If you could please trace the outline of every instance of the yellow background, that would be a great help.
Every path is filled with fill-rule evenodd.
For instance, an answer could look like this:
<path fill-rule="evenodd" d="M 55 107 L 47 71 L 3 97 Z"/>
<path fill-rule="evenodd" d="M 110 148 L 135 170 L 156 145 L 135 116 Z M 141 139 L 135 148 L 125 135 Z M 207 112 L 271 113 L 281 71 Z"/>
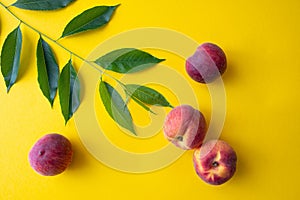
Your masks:
<path fill-rule="evenodd" d="M 227 110 L 226 119 L 221 137 L 233 146 L 239 156 L 236 174 L 229 182 L 221 186 L 209 186 L 198 178 L 194 171 L 191 159 L 192 151 L 187 152 L 173 164 L 156 172 L 141 174 L 133 174 L 116 171 L 102 164 L 92 157 L 82 144 L 76 131 L 76 127 L 73 118 L 65 127 L 57 97 L 53 110 L 38 88 L 35 51 L 38 35 L 22 24 L 23 40 L 23 48 L 20 72 L 18 81 L 7 95 L 3 77 L 0 82 L 0 199 L 215 199 L 295 199 L 299 196 L 300 134 L 299 78 L 300 74 L 300 28 L 299 24 L 300 14 L 300 4 L 299 0 L 275 1 L 241 1 L 235 0 L 197 1 L 193 0 L 177 1 L 140 1 L 136 0 L 116 1 L 77 1 L 67 8 L 59 11 L 42 12 L 26 11 L 11 7 L 12 11 L 34 27 L 54 38 L 58 38 L 67 22 L 81 12 L 96 5 L 113 5 L 121 3 L 110 24 L 104 28 L 61 40 L 62 44 L 85 58 L 96 46 L 110 37 L 127 30 L 145 27 L 157 27 L 168 28 L 182 33 L 201 43 L 209 41 L 219 44 L 224 50 L 228 59 L 228 68 L 223 77 L 227 96 Z M 72 164 L 63 174 L 53 177 L 42 177 L 31 169 L 27 160 L 28 152 L 37 139 L 50 132 L 58 132 L 69 138 L 74 148 L 74 156 Z M 155 56 L 167 58 L 166 64 L 183 73 L 192 85 L 193 89 L 199 91 L 198 96 L 209 108 L 209 97 L 204 86 L 192 81 L 185 73 L 183 60 L 178 61 L 171 55 L 161 52 L 155 52 Z M 8 33 L 19 23 L 0 6 L 1 38 L 1 47 Z M 61 68 L 68 61 L 69 54 L 54 44 L 50 43 L 56 53 Z M 127 140 L 122 140 L 124 134 L 120 132 L 111 137 L 116 143 L 125 148 Z M 74 57 L 74 63 L 77 69 L 83 64 Z M 157 142 L 144 147 L 150 149 L 157 146 Z M 174 99 L 168 90 L 161 88 L 170 98 Z M 14 1 L 0 0 L 7 6 Z M 205 108 L 204 113 L 209 117 L 209 109 Z M 107 127 L 115 125 L 110 119 Z M 137 111 L 142 118 L 146 113 Z M 97 103 L 102 104 L 98 98 Z"/>

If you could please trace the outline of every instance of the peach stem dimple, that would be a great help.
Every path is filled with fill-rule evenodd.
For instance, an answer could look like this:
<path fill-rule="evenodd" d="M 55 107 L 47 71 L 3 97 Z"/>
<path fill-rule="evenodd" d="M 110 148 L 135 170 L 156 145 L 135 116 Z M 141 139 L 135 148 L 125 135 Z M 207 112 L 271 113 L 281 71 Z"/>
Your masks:
<path fill-rule="evenodd" d="M 43 156 L 45 152 L 46 151 L 43 150 L 39 151 L 39 156 Z"/>
<path fill-rule="evenodd" d="M 218 167 L 219 165 L 220 164 L 216 161 L 215 160 L 212 164 L 213 167 Z"/>
<path fill-rule="evenodd" d="M 183 141 L 183 136 L 179 136 L 175 138 L 178 140 L 179 141 Z"/>

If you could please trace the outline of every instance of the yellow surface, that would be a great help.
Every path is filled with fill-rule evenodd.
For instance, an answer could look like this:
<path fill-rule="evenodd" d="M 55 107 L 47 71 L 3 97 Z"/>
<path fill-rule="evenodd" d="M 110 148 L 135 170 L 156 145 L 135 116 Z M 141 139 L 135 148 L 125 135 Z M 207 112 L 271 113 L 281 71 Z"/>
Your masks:
<path fill-rule="evenodd" d="M 299 101 L 300 61 L 299 34 L 300 4 L 299 0 L 279 1 L 240 1 L 236 0 L 222 1 L 197 1 L 193 0 L 177 1 L 140 1 L 136 0 L 116 1 L 93 1 L 76 1 L 65 10 L 46 12 L 26 11 L 11 7 L 12 11 L 31 25 L 55 39 L 59 37 L 64 27 L 71 18 L 88 8 L 98 5 L 113 5 L 121 3 L 110 24 L 102 29 L 67 38 L 60 41 L 64 46 L 86 58 L 94 48 L 111 37 L 128 30 L 146 27 L 157 27 L 171 29 L 191 38 L 199 43 L 210 41 L 218 44 L 225 50 L 228 60 L 228 68 L 223 77 L 226 90 L 227 113 L 221 137 L 233 146 L 238 156 L 237 172 L 228 183 L 217 187 L 208 185 L 198 178 L 194 171 L 192 163 L 192 151 L 188 151 L 174 163 L 157 171 L 139 174 L 127 173 L 112 169 L 98 161 L 87 151 L 80 138 L 76 128 L 76 123 L 73 118 L 65 127 L 57 97 L 52 110 L 38 87 L 35 53 L 35 48 L 38 35 L 27 27 L 22 25 L 24 39 L 20 73 L 18 81 L 7 95 L 3 77 L 0 81 L 0 195 L 0 199 L 163 199 L 295 199 L 299 196 L 300 134 L 300 110 Z M 53 177 L 42 177 L 31 169 L 27 160 L 28 152 L 37 139 L 50 132 L 58 132 L 69 138 L 74 148 L 74 156 L 72 164 L 63 174 Z M 100 108 L 96 112 L 99 122 L 104 118 L 104 133 L 118 146 L 128 151 L 145 152 L 152 151 L 167 144 L 160 132 L 151 138 L 137 139 L 129 136 L 114 127 L 114 123 L 108 118 L 95 92 L 95 107 Z M 193 88 L 205 115 L 210 118 L 210 97 L 205 86 L 193 82 L 184 72 L 184 60 L 169 52 L 151 50 L 151 53 L 168 60 L 164 64 L 181 73 Z M 1 37 L 0 41 L 2 45 L 6 36 L 19 23 L 0 6 Z M 130 104 L 136 122 L 141 125 L 149 123 L 148 114 L 135 104 Z M 61 68 L 67 61 L 70 55 L 54 44 L 50 43 L 56 53 Z M 175 105 L 180 101 L 173 92 L 164 87 L 156 86 Z M 74 58 L 74 64 L 78 70 L 82 64 L 79 59 Z M 14 1 L 0 0 L 7 6 Z M 82 77 L 83 82 L 89 77 Z M 83 102 L 87 97 L 83 94 Z"/>

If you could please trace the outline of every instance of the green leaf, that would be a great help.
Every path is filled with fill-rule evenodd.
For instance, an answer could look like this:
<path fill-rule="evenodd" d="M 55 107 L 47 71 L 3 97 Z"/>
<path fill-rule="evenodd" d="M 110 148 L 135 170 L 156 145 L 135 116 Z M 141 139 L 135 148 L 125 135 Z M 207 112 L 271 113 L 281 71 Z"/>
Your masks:
<path fill-rule="evenodd" d="M 116 122 L 121 126 L 132 132 L 132 133 L 136 135 L 136 133 L 134 129 L 133 122 L 131 115 L 126 104 L 123 100 L 119 93 L 109 84 L 101 80 L 99 87 L 99 93 L 106 110 L 113 120 Z"/>
<path fill-rule="evenodd" d="M 139 100 L 133 96 L 132 95 L 130 92 L 125 89 L 124 92 L 125 90 L 126 95 L 126 99 L 125 104 L 127 105 L 130 99 L 134 100 L 134 101 L 147 111 L 152 112 L 150 113 L 157 114 L 151 110 L 149 106 Z"/>
<path fill-rule="evenodd" d="M 12 86 L 16 81 L 17 78 L 20 65 L 20 59 L 22 44 L 22 34 L 20 28 L 21 27 L 18 27 L 12 31 L 7 37 L 3 45 L 1 55 L 1 71 L 6 83 L 7 91 L 8 93 Z"/>
<path fill-rule="evenodd" d="M 54 10 L 63 8 L 70 4 L 70 3 L 74 1 L 75 0 L 18 0 L 11 6 L 14 6 L 22 9 L 31 10 Z"/>
<path fill-rule="evenodd" d="M 59 89 L 59 95 L 61 108 L 65 121 L 66 124 L 68 121 L 73 115 L 79 106 L 80 102 L 80 83 L 75 70 L 73 66 L 72 67 L 72 62 L 70 59 L 69 61 L 64 67 L 60 75 L 58 87 Z"/>
<path fill-rule="evenodd" d="M 142 102 L 149 105 L 153 105 L 167 107 L 172 107 L 172 106 L 166 99 L 162 94 L 151 88 L 144 86 L 133 84 L 128 84 L 124 86 L 128 92 L 133 99 L 137 99 Z"/>
<path fill-rule="evenodd" d="M 165 60 L 166 59 L 159 59 L 146 52 L 137 49 L 131 48 L 125 48 L 121 49 L 115 50 L 99 58 L 94 62 L 99 65 L 105 69 L 114 71 L 120 73 L 131 73 L 143 70 L 152 66 Z"/>
<path fill-rule="evenodd" d="M 50 103 L 52 107 L 54 99 L 55 98 L 58 85 L 59 72 L 59 68 L 56 60 L 51 48 L 48 43 L 42 39 L 42 36 L 38 41 L 36 56 L 37 58 L 38 80 L 41 89 L 44 95 L 48 100 Z"/>
<path fill-rule="evenodd" d="M 117 6 L 97 6 L 89 9 L 80 14 L 74 18 L 69 22 L 65 28 L 61 37 L 65 37 L 71 35 L 85 31 L 95 29 L 103 26 L 109 22 L 113 13 L 119 5 L 115 5 Z"/>
<path fill-rule="evenodd" d="M 148 111 L 154 114 L 157 114 L 154 112 L 146 105 L 138 99 L 133 96 L 131 96 L 131 100 L 132 99 L 143 108 Z"/>

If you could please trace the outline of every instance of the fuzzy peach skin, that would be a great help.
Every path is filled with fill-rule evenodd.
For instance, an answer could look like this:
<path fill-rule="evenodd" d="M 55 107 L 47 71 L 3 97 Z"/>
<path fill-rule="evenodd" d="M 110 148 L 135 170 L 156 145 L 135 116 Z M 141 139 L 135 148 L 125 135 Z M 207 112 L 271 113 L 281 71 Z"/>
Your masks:
<path fill-rule="evenodd" d="M 29 162 L 32 168 L 37 172 L 42 175 L 47 176 L 52 176 L 57 175 L 63 172 L 68 167 L 72 160 L 73 153 L 71 144 L 69 140 L 60 134 L 52 133 L 53 134 L 48 134 L 39 139 L 32 148 L 29 153 Z"/>
<path fill-rule="evenodd" d="M 212 82 L 222 75 L 225 71 L 227 67 L 227 61 L 226 56 L 224 52 L 220 47 L 215 44 L 211 43 L 203 43 L 203 44 L 199 46 L 194 54 L 186 60 L 186 71 L 191 78 L 196 81 L 202 83 L 210 83 Z"/>
<path fill-rule="evenodd" d="M 178 147 L 187 150 L 196 148 L 201 146 L 206 134 L 207 128 L 206 120 L 201 112 L 188 105 L 182 105 L 176 107 L 169 112 L 165 120 L 163 130 L 164 128 L 164 136 L 171 142 Z"/>
<path fill-rule="evenodd" d="M 234 174 L 236 170 L 237 155 L 233 149 L 229 144 L 224 141 L 220 140 L 211 140 L 206 142 L 199 148 L 195 150 L 193 157 L 193 161 L 196 172 L 201 179 L 210 184 L 215 185 L 219 185 L 224 183 L 228 181 Z"/>

